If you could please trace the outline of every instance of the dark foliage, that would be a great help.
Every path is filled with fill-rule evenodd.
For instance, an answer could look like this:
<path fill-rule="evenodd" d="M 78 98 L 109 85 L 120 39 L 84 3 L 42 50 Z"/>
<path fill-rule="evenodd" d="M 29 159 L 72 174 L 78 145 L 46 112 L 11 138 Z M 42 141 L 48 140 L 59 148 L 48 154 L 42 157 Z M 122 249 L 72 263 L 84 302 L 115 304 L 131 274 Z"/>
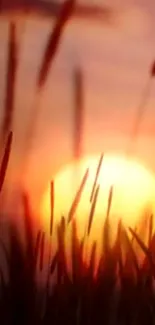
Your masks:
<path fill-rule="evenodd" d="M 32 222 L 32 215 L 29 204 L 28 196 L 25 193 L 23 196 L 25 240 L 24 244 L 16 223 L 10 223 L 9 233 L 10 235 L 10 249 L 6 249 L 2 241 L 0 243 L 6 259 L 9 276 L 9 280 L 6 284 L 2 268 L 0 271 L 1 287 L 0 304 L 0 318 L 1 324 L 7 325 L 30 324 L 85 324 L 154 324 L 155 320 L 155 311 L 154 280 L 155 276 L 154 247 L 153 218 L 151 214 L 149 223 L 148 246 L 146 246 L 134 230 L 127 231 L 121 222 L 119 222 L 117 236 L 114 245 L 111 247 L 109 239 L 110 233 L 109 217 L 112 200 L 112 187 L 110 190 L 105 222 L 103 226 L 102 251 L 97 271 L 95 271 L 96 261 L 96 254 L 97 242 L 92 243 L 92 246 L 89 263 L 86 263 L 84 259 L 84 248 L 88 240 L 95 211 L 95 207 L 99 187 L 97 187 L 92 201 L 92 205 L 90 213 L 88 217 L 88 231 L 84 238 L 78 239 L 76 220 L 75 216 L 76 212 L 76 205 L 73 201 L 71 217 L 69 225 L 63 216 L 57 227 L 57 236 L 58 248 L 55 253 L 51 250 L 53 257 L 50 261 L 48 279 L 55 277 L 54 285 L 50 289 L 50 282 L 41 289 L 36 280 L 36 276 L 38 272 L 42 273 L 45 265 L 45 233 L 39 231 L 35 240 Z M 71 225 L 72 230 L 71 243 L 71 270 L 68 269 L 65 245 L 65 236 L 67 228 Z M 8 138 L 8 140 L 3 160 L 1 164 L 1 172 L 0 179 L 4 180 L 10 150 L 11 140 L 11 133 Z M 133 245 L 135 239 L 145 254 L 144 260 L 140 266 Z M 53 221 L 54 193 L 54 184 L 52 183 L 51 190 L 51 213 Z M 81 197 L 84 183 L 88 170 L 83 179 L 75 201 Z M 125 259 L 123 259 L 123 254 L 122 247 L 125 252 Z M 132 235 L 131 240 L 129 236 L 131 231 Z"/>

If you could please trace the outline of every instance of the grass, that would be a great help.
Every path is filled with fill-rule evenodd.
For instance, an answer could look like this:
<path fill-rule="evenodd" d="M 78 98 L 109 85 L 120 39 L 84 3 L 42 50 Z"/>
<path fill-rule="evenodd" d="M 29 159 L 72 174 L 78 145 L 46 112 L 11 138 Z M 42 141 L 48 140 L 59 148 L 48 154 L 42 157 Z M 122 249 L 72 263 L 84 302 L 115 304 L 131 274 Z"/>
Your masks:
<path fill-rule="evenodd" d="M 148 245 L 144 244 L 138 232 L 132 229 L 126 230 L 121 220 L 118 226 L 117 237 L 112 248 L 109 241 L 110 232 L 109 219 L 113 188 L 110 189 L 107 205 L 107 213 L 102 233 L 103 246 L 97 270 L 95 270 L 96 264 L 96 252 L 97 242 L 92 243 L 89 263 L 84 262 L 84 248 L 90 235 L 92 224 L 95 220 L 95 206 L 97 202 L 97 195 L 99 188 L 96 183 L 96 176 L 93 185 L 94 192 L 90 214 L 88 218 L 88 228 L 84 238 L 79 239 L 77 235 L 76 211 L 88 174 L 88 169 L 84 176 L 68 216 L 62 217 L 60 222 L 57 226 L 57 236 L 58 248 L 56 252 L 51 251 L 49 262 L 48 286 L 41 287 L 36 280 L 37 274 L 43 274 L 45 266 L 45 253 L 46 249 L 45 239 L 49 234 L 45 234 L 40 230 L 35 237 L 32 223 L 33 217 L 31 213 L 27 194 L 22 195 L 24 211 L 23 219 L 24 225 L 25 242 L 23 244 L 21 232 L 16 223 L 10 223 L 9 231 L 10 237 L 10 249 L 3 249 L 6 258 L 9 276 L 9 280 L 6 284 L 2 266 L 0 270 L 1 289 L 0 306 L 0 316 L 1 324 L 106 324 L 155 324 L 155 298 L 154 294 L 155 272 L 155 261 L 154 257 L 155 243 L 155 235 L 153 231 L 153 217 L 150 213 L 148 225 Z M 6 173 L 12 139 L 12 133 L 10 133 L 1 165 L 0 181 L 3 185 Z M 70 225 L 72 230 L 71 243 L 71 270 L 68 269 L 65 245 L 65 236 L 67 229 Z M 53 232 L 54 208 L 54 182 L 51 182 L 51 220 L 49 232 L 52 239 Z M 139 264 L 133 242 L 137 242 L 144 254 L 144 259 Z M 50 287 L 50 280 L 53 276 L 55 280 L 53 287 Z"/>
<path fill-rule="evenodd" d="M 35 135 L 36 125 L 38 119 L 42 94 L 47 81 L 49 74 L 49 72 L 52 68 L 53 63 L 54 65 L 55 58 L 61 44 L 62 37 L 67 23 L 73 12 L 75 4 L 75 0 L 66 0 L 62 6 L 62 8 L 55 22 L 54 27 L 52 27 L 50 35 L 45 49 L 40 68 L 39 69 L 37 78 L 36 83 L 36 95 L 34 105 L 32 108 L 31 122 L 29 128 L 27 138 L 26 148 L 28 159 L 32 151 L 32 145 L 33 139 Z M 28 162 L 26 159 L 26 167 L 27 169 Z"/>
<path fill-rule="evenodd" d="M 77 234 L 76 213 L 89 173 L 88 169 L 84 175 L 81 184 L 71 205 L 70 210 L 67 216 L 62 216 L 61 220 L 56 229 L 53 228 L 55 195 L 54 190 L 54 181 L 51 182 L 51 216 L 49 233 L 44 233 L 40 228 L 37 232 L 33 227 L 33 216 L 31 210 L 27 193 L 22 193 L 24 233 L 22 233 L 15 221 L 9 224 L 9 234 L 10 242 L 7 248 L 0 239 L 0 246 L 7 262 L 8 281 L 6 281 L 3 265 L 0 266 L 0 323 L 6 325 L 46 325 L 50 324 L 57 325 L 61 324 L 76 325 L 92 325 L 96 324 L 119 325 L 143 325 L 155 324 L 155 295 L 154 291 L 155 285 L 155 234 L 153 230 L 153 216 L 151 212 L 147 217 L 149 221 L 147 230 L 145 224 L 146 217 L 144 214 L 144 223 L 135 229 L 126 229 L 120 219 L 118 226 L 116 239 L 113 246 L 110 245 L 110 222 L 109 217 L 113 194 L 113 187 L 110 188 L 106 216 L 102 231 L 102 248 L 98 266 L 96 270 L 97 242 L 92 242 L 89 263 L 85 261 L 84 254 L 91 232 L 92 226 L 95 221 L 95 209 L 100 188 L 97 184 L 98 176 L 104 156 L 101 155 L 90 197 L 91 208 L 88 217 L 88 224 L 83 238 L 79 239 Z M 47 80 L 49 72 L 60 44 L 62 34 L 65 26 L 72 12 L 75 1 L 70 0 L 65 3 L 52 31 L 43 57 L 36 84 L 38 100 Z M 8 46 L 8 63 L 6 100 L 2 133 L 2 141 L 4 141 L 13 123 L 15 84 L 18 59 L 15 34 L 16 30 L 15 25 L 11 22 Z M 83 86 L 81 70 L 77 69 L 74 74 L 75 102 L 76 110 L 83 110 Z M 0 169 L 0 193 L 5 180 L 12 142 L 12 132 L 8 137 Z M 68 269 L 65 241 L 66 233 L 69 226 L 71 230 L 71 270 Z M 52 242 L 53 231 L 57 231 L 57 241 L 58 245 L 57 252 L 53 251 L 52 245 L 46 248 L 46 238 L 51 237 Z M 144 257 L 140 264 L 138 259 L 136 245 L 143 253 Z M 42 287 L 36 280 L 42 277 L 47 281 Z M 77 144 L 80 148 L 74 148 L 76 156 L 81 149 L 81 137 Z M 28 137 L 28 151 L 31 147 L 29 141 L 34 139 L 30 130 Z M 147 245 L 143 241 L 144 229 L 147 234 Z M 34 131 L 34 120 L 36 120 L 36 107 L 33 121 L 32 119 L 32 128 Z M 49 248 L 48 266 L 45 257 Z M 47 269 L 47 277 L 45 277 L 45 269 Z M 151 74 L 154 75 L 154 66 Z M 53 286 L 50 285 L 53 278 Z"/>
<path fill-rule="evenodd" d="M 3 145 L 6 140 L 8 133 L 13 126 L 13 122 L 15 99 L 15 91 L 16 77 L 18 62 L 17 53 L 18 53 L 17 49 L 18 49 L 17 45 L 16 32 L 17 34 L 16 25 L 14 22 L 11 22 L 8 27 L 8 59 L 7 64 L 6 85 L 6 97 L 5 102 L 4 117 L 2 125 L 1 136 L 1 140 Z"/>

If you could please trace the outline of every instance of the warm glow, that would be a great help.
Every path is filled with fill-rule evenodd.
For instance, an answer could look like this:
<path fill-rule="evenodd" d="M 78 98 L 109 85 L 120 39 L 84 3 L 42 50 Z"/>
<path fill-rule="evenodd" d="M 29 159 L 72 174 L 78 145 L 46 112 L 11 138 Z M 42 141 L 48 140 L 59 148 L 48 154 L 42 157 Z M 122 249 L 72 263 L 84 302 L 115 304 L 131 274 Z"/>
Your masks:
<path fill-rule="evenodd" d="M 154 204 L 155 182 L 154 175 L 139 163 L 121 156 L 105 155 L 103 161 L 97 182 L 100 186 L 99 195 L 91 231 L 91 238 L 97 239 L 101 236 L 101 231 L 107 208 L 107 204 L 110 186 L 114 186 L 112 205 L 110 215 L 112 233 L 115 234 L 117 229 L 117 221 L 121 218 L 126 226 L 135 226 L 144 210 L 148 207 L 154 209 Z M 91 205 L 90 202 L 90 196 L 96 173 L 96 171 L 99 161 L 99 156 L 82 159 L 76 166 L 75 163 L 68 165 L 57 174 L 54 179 L 55 183 L 55 223 L 63 216 L 67 217 L 71 204 L 75 196 L 76 190 L 78 189 L 86 170 L 89 166 L 89 176 L 79 205 L 77 211 L 76 220 L 77 218 L 79 235 L 83 235 L 86 226 Z M 49 227 L 50 207 L 50 192 L 48 188 L 43 199 L 41 210 L 42 212 L 44 225 Z"/>

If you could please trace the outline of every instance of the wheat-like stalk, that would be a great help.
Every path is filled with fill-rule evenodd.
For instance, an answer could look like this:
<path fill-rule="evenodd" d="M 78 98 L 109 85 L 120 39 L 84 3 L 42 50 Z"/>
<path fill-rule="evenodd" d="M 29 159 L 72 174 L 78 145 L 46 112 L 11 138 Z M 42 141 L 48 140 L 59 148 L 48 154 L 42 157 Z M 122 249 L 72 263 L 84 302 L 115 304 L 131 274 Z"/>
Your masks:
<path fill-rule="evenodd" d="M 38 120 L 40 110 L 41 100 L 43 89 L 47 80 L 48 76 L 56 55 L 58 51 L 61 41 L 63 35 L 64 29 L 73 11 L 75 3 L 75 0 L 66 0 L 62 5 L 61 11 L 60 12 L 56 20 L 54 27 L 51 32 L 45 49 L 38 75 L 36 83 L 36 95 L 34 103 L 32 109 L 31 121 L 30 123 L 26 140 L 26 146 L 25 150 L 27 157 L 27 158 L 24 163 L 24 169 L 26 169 L 27 171 L 28 160 L 31 154 L 32 150 L 32 146 Z M 25 170 L 21 172 L 25 175 Z"/>
<path fill-rule="evenodd" d="M 1 141 L 3 145 L 5 140 L 6 142 L 6 138 L 8 134 L 12 129 L 12 125 L 14 112 L 15 108 L 14 103 L 15 105 L 15 93 L 16 77 L 18 62 L 18 52 L 16 34 L 17 33 L 16 28 L 16 24 L 12 21 L 9 25 L 8 50 L 7 70 L 6 77 L 7 75 L 6 84 L 6 94 L 5 98 L 4 117 L 2 122 L 1 137 Z"/>

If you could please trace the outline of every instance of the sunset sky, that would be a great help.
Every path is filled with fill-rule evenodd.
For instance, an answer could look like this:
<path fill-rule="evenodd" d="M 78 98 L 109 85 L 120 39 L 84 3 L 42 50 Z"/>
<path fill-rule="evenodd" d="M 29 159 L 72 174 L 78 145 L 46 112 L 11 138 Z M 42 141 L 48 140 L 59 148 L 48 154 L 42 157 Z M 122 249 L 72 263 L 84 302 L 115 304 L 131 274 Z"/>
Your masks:
<path fill-rule="evenodd" d="M 73 70 L 75 65 L 80 65 L 84 75 L 85 127 L 83 148 L 84 154 L 90 154 L 111 151 L 125 153 L 129 143 L 129 139 L 137 107 L 140 102 L 142 92 L 147 82 L 150 65 L 155 58 L 155 0 L 103 0 L 97 1 L 87 0 L 87 3 L 97 3 L 111 5 L 115 14 L 111 25 L 102 24 L 98 22 L 75 20 L 70 21 L 65 30 L 60 48 L 42 96 L 42 103 L 37 120 L 32 154 L 29 158 L 29 166 L 26 181 L 31 191 L 40 194 L 53 174 L 61 167 L 72 159 L 72 141 L 73 127 L 72 123 L 73 107 Z M 19 46 L 20 51 L 19 55 L 20 61 L 17 80 L 14 125 L 14 142 L 12 160 L 13 171 L 12 175 L 19 175 L 21 163 L 25 158 L 26 138 L 31 117 L 33 105 L 35 98 L 35 84 L 37 73 L 49 34 L 52 27 L 51 21 L 45 20 L 41 21 L 31 17 L 26 22 L 18 21 L 19 31 L 19 41 L 22 36 Z M 155 171 L 154 139 L 155 121 L 155 82 L 153 82 L 145 117 L 142 124 L 136 154 L 142 161 Z M 6 59 L 8 22 L 6 18 L 0 21 L 0 109 L 2 114 L 4 106 Z"/>

